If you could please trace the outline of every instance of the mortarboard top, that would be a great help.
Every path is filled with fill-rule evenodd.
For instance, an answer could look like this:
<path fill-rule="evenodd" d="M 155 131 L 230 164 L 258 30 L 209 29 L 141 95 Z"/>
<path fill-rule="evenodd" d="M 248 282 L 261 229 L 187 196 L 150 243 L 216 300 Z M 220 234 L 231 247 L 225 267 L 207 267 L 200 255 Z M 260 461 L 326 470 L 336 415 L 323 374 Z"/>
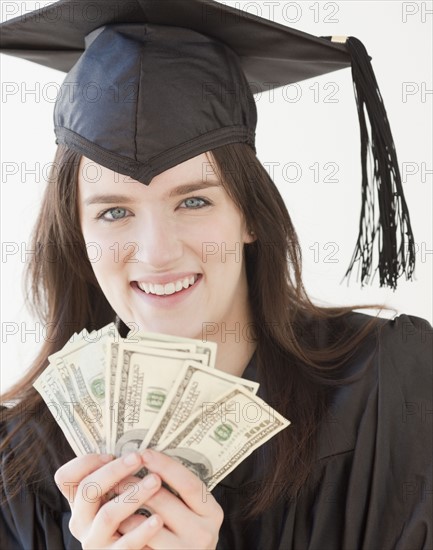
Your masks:
<path fill-rule="evenodd" d="M 270 82 L 282 86 L 351 66 L 351 60 L 344 45 L 331 42 L 210 0 L 60 0 L 49 6 L 10 20 L 1 26 L 0 45 L 2 52 L 66 72 L 70 70 L 85 49 L 85 37 L 95 29 L 110 24 L 146 24 L 165 25 L 190 29 L 211 37 L 224 43 L 236 52 L 248 80 L 268 90 Z"/>
<path fill-rule="evenodd" d="M 378 242 L 380 284 L 396 288 L 397 278 L 404 273 L 411 279 L 415 264 L 414 241 L 402 187 L 394 144 L 386 113 L 368 55 L 361 42 L 354 38 L 319 38 L 211 0 L 61 0 L 49 6 L 3 23 L 0 27 L 0 48 L 2 52 L 68 72 L 55 106 L 54 118 L 57 143 L 62 143 L 102 165 L 147 184 L 159 173 L 194 156 L 225 144 L 243 142 L 255 149 L 256 109 L 253 94 L 351 66 L 361 131 L 362 207 L 357 245 L 346 277 L 357 261 L 361 261 L 361 282 L 370 277 L 374 242 Z"/>

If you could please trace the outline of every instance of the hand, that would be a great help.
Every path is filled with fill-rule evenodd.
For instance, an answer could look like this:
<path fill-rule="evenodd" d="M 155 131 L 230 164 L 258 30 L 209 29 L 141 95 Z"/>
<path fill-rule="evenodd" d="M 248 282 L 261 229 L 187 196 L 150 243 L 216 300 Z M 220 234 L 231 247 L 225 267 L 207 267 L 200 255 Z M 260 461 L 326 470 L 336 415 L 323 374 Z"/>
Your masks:
<path fill-rule="evenodd" d="M 73 535 L 82 542 L 84 549 L 96 548 L 131 549 L 151 548 L 156 550 L 175 549 L 215 549 L 223 516 L 222 509 L 208 492 L 199 478 L 178 462 L 162 453 L 146 450 L 142 454 L 132 453 L 118 459 L 101 455 L 87 455 L 74 459 L 63 466 L 56 472 L 55 480 L 64 496 L 68 499 L 72 510 L 70 529 Z M 140 507 L 150 508 L 153 514 L 149 519 L 133 513 Z M 142 480 L 132 475 L 144 466 L 152 472 Z M 161 485 L 161 479 L 180 495 L 180 499 Z M 113 493 L 118 496 L 109 500 Z"/>

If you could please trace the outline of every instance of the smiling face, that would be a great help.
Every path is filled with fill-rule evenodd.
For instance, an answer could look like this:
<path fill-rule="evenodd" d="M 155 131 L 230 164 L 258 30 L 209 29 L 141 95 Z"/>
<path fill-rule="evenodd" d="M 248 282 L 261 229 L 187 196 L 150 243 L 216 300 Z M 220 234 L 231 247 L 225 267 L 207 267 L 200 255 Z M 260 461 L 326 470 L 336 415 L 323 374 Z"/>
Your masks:
<path fill-rule="evenodd" d="M 81 227 L 93 270 L 100 286 L 111 306 L 125 323 L 135 323 L 142 330 L 220 341 L 226 332 L 249 323 L 248 291 L 243 255 L 243 245 L 253 240 L 246 227 L 242 216 L 213 171 L 206 155 L 202 154 L 186 161 L 156 176 L 148 186 L 107 169 L 85 158 L 81 160 L 79 180 L 79 207 Z"/>

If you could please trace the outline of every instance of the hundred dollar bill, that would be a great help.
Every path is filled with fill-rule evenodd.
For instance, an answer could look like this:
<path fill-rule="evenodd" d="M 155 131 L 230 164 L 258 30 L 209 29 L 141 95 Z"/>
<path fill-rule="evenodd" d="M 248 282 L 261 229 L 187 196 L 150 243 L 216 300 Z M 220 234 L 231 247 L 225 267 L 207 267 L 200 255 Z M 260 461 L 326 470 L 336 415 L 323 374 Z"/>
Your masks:
<path fill-rule="evenodd" d="M 243 386 L 255 395 L 259 387 L 259 383 L 231 375 L 216 369 L 212 369 L 190 362 L 186 362 L 179 374 L 162 407 L 143 442 L 140 448 L 153 447 L 161 443 L 169 436 L 184 422 L 188 420 L 192 414 L 199 410 L 203 403 L 212 401 L 237 384 Z"/>
<path fill-rule="evenodd" d="M 153 348 L 149 348 L 123 341 L 119 345 L 117 353 L 116 379 L 113 405 L 117 414 L 112 423 L 111 448 L 117 457 L 129 450 L 138 449 L 152 424 L 185 361 L 190 360 L 205 364 L 208 358 L 206 354 L 180 352 Z"/>
<path fill-rule="evenodd" d="M 115 398 L 114 396 L 116 381 L 117 359 L 118 355 L 119 343 L 115 342 L 111 342 L 106 351 L 105 387 L 106 389 L 105 412 L 104 416 L 106 436 L 106 447 L 107 453 L 113 453 L 114 451 L 112 441 L 113 441 L 114 423 L 115 419 L 113 419 Z"/>
<path fill-rule="evenodd" d="M 116 421 L 115 414 L 116 412 L 115 401 L 116 374 L 118 366 L 117 359 L 119 346 L 119 342 L 112 342 L 107 348 L 106 361 L 105 386 L 107 389 L 107 398 L 105 404 L 105 413 L 104 418 L 108 453 L 114 453 L 115 451 L 113 440 L 115 439 L 114 430 L 114 424 Z M 155 342 L 146 339 L 142 341 L 137 340 L 143 351 L 147 347 L 154 347 L 161 348 L 173 351 L 177 351 L 189 353 L 195 353 L 196 346 L 189 344 L 173 344 L 162 342 Z M 126 339 L 123 342 L 128 343 Z"/>
<path fill-rule="evenodd" d="M 74 407 L 68 395 L 64 393 L 64 389 L 58 377 L 56 368 L 50 365 L 35 381 L 33 385 L 44 400 L 64 434 L 68 442 L 77 456 L 89 453 L 99 452 L 98 445 L 85 426 L 78 423 Z"/>
<path fill-rule="evenodd" d="M 179 344 L 180 343 L 194 345 L 197 353 L 205 354 L 208 358 L 206 365 L 214 369 L 216 360 L 217 344 L 214 342 L 207 341 L 205 342 L 201 340 L 150 332 L 140 332 L 134 333 L 131 330 L 126 337 L 126 341 L 130 341 L 132 343 L 146 342 L 146 341 L 174 344 L 172 343 Z"/>
<path fill-rule="evenodd" d="M 151 348 L 164 349 L 168 351 L 176 351 L 188 353 L 197 353 L 197 346 L 193 344 L 187 343 L 179 343 L 159 341 L 146 338 L 137 338 L 137 337 L 131 340 L 125 339 L 124 342 L 126 343 L 137 344 L 143 347 L 143 348 L 147 347 Z"/>
<path fill-rule="evenodd" d="M 87 428 L 86 432 L 90 432 L 92 444 L 96 442 L 98 452 L 106 452 L 106 423 L 104 419 L 105 409 L 105 392 L 106 358 L 107 348 L 112 341 L 119 341 L 120 337 L 114 324 L 112 323 L 98 331 L 92 331 L 75 342 L 68 345 L 48 358 L 51 364 L 55 366 L 63 387 L 63 393 L 68 396 L 69 400 L 73 405 L 76 423 Z"/>
<path fill-rule="evenodd" d="M 161 451 L 178 460 L 197 475 L 206 485 L 208 490 L 212 490 L 220 481 L 257 448 L 290 424 L 290 422 L 269 406 L 264 401 L 241 386 L 235 386 L 214 402 L 203 405 L 202 410 L 196 412 L 190 420 L 182 426 L 160 445 L 156 446 L 156 450 Z"/>

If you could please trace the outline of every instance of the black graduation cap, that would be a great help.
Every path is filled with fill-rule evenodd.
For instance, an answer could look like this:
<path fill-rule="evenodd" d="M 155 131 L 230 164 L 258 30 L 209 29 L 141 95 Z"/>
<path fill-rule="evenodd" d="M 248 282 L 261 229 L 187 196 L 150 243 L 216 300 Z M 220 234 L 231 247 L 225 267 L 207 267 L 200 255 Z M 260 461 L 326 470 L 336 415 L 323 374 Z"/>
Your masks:
<path fill-rule="evenodd" d="M 243 142 L 255 149 L 255 133 L 257 118 L 254 93 L 297 82 L 351 66 L 361 132 L 362 206 L 357 244 L 346 277 L 357 261 L 361 261 L 361 284 L 371 276 L 374 241 L 378 242 L 380 286 L 387 285 L 394 289 L 403 272 L 411 280 L 415 265 L 414 239 L 402 187 L 395 147 L 383 102 L 367 52 L 361 42 L 353 37 L 317 37 L 210 0 L 61 0 L 53 4 L 2 24 L 0 28 L 0 48 L 2 52 L 68 72 L 57 99 L 54 112 L 56 140 L 108 168 L 147 184 L 159 173 L 194 156 L 225 144 Z"/>

